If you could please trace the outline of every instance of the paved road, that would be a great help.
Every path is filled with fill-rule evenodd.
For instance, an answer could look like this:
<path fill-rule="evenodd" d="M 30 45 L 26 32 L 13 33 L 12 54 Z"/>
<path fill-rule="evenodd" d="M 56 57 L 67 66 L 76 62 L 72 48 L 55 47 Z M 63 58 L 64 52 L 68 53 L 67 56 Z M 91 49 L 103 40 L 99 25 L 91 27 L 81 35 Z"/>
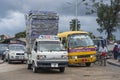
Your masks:
<path fill-rule="evenodd" d="M 33 73 L 32 70 L 28 70 L 26 69 L 27 65 L 25 64 L 11 64 L 3 63 L 5 64 L 0 64 L 0 80 L 120 80 L 120 72 L 119 67 L 117 67 L 107 64 L 107 66 L 105 67 L 103 66 L 93 65 L 90 67 L 67 67 L 64 73 L 60 73 L 58 72 L 60 71 L 56 70 L 40 71 L 39 73 Z"/>

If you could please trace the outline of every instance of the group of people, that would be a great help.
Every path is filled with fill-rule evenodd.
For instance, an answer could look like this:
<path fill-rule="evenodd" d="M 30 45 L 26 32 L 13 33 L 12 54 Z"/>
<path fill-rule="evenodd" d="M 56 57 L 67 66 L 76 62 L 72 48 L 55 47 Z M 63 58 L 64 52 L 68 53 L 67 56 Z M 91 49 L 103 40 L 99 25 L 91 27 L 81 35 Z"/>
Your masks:
<path fill-rule="evenodd" d="M 119 60 L 120 58 L 120 42 L 119 44 L 115 43 L 114 42 L 113 54 L 113 56 L 115 60 Z"/>
<path fill-rule="evenodd" d="M 114 42 L 113 54 L 113 58 L 116 60 L 120 61 L 120 42 L 119 44 L 115 43 Z M 103 46 L 100 46 L 98 51 L 100 54 L 105 53 L 109 52 L 108 51 L 106 46 L 105 45 L 101 45 Z"/>
<path fill-rule="evenodd" d="M 113 58 L 116 60 L 120 61 L 120 42 L 118 43 L 114 43 L 114 47 L 112 52 L 113 54 Z M 96 47 L 97 51 L 97 54 L 101 56 L 106 56 L 107 58 L 106 54 L 107 56 L 108 50 L 105 44 L 100 44 L 102 45 L 97 45 L 97 49 Z M 109 56 L 108 55 L 108 57 L 109 57 Z"/>

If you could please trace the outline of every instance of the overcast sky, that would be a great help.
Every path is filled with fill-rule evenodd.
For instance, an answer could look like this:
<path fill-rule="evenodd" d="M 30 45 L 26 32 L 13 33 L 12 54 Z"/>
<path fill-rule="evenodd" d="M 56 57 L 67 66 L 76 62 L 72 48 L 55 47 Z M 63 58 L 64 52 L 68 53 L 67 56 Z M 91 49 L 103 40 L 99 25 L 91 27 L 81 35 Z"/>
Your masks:
<path fill-rule="evenodd" d="M 48 11 L 56 11 L 54 12 L 58 13 L 60 19 L 59 22 L 59 32 L 64 31 L 68 31 L 69 29 L 69 23 L 71 19 L 75 18 L 75 0 L 68 0 L 70 1 L 66 0 L 1 0 L 0 11 L 0 34 L 7 34 L 13 36 L 14 36 L 14 34 L 22 31 L 26 29 L 25 24 L 24 14 L 31 10 L 35 10 Z M 100 33 L 96 31 L 96 29 L 98 26 L 97 22 L 96 24 L 96 18 L 98 18 L 94 15 L 85 15 L 86 9 L 85 11 L 85 7 L 82 2 L 78 7 L 78 18 L 80 22 L 81 26 L 81 29 L 87 31 L 92 32 L 96 35 L 99 36 L 97 35 L 101 36 L 103 34 L 100 34 Z M 80 0 L 78 0 L 78 3 L 82 1 Z"/>

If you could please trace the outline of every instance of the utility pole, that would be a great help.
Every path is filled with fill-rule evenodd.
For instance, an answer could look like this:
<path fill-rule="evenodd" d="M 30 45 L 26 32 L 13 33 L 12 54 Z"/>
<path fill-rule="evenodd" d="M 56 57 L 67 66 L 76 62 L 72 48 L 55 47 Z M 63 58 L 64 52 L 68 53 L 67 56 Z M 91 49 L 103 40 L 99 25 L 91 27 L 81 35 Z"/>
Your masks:
<path fill-rule="evenodd" d="M 76 14 L 75 12 L 76 16 L 76 21 L 75 30 L 77 31 L 78 24 L 77 26 L 78 22 L 78 0 L 76 0 L 76 10 L 75 8 L 76 12 L 75 10 Z M 79 2 L 79 5 L 83 2 L 86 0 L 81 0 L 83 1 Z"/>
<path fill-rule="evenodd" d="M 75 18 L 76 22 L 75 29 L 77 32 L 77 26 L 78 20 L 77 22 L 78 13 L 77 15 L 78 11 L 78 0 L 76 0 L 76 12 L 75 10 L 76 14 L 75 12 L 76 16 L 76 20 Z"/>

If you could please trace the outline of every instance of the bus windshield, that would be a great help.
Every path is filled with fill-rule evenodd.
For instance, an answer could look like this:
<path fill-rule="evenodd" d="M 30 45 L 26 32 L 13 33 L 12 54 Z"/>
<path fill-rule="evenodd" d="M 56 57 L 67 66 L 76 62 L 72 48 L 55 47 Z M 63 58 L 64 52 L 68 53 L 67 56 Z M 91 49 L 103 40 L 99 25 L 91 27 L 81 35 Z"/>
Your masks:
<path fill-rule="evenodd" d="M 69 43 L 68 41 L 69 48 L 75 48 L 80 47 L 93 46 L 94 44 L 92 40 L 88 35 L 84 34 L 73 34 L 68 36 L 68 39 Z"/>

